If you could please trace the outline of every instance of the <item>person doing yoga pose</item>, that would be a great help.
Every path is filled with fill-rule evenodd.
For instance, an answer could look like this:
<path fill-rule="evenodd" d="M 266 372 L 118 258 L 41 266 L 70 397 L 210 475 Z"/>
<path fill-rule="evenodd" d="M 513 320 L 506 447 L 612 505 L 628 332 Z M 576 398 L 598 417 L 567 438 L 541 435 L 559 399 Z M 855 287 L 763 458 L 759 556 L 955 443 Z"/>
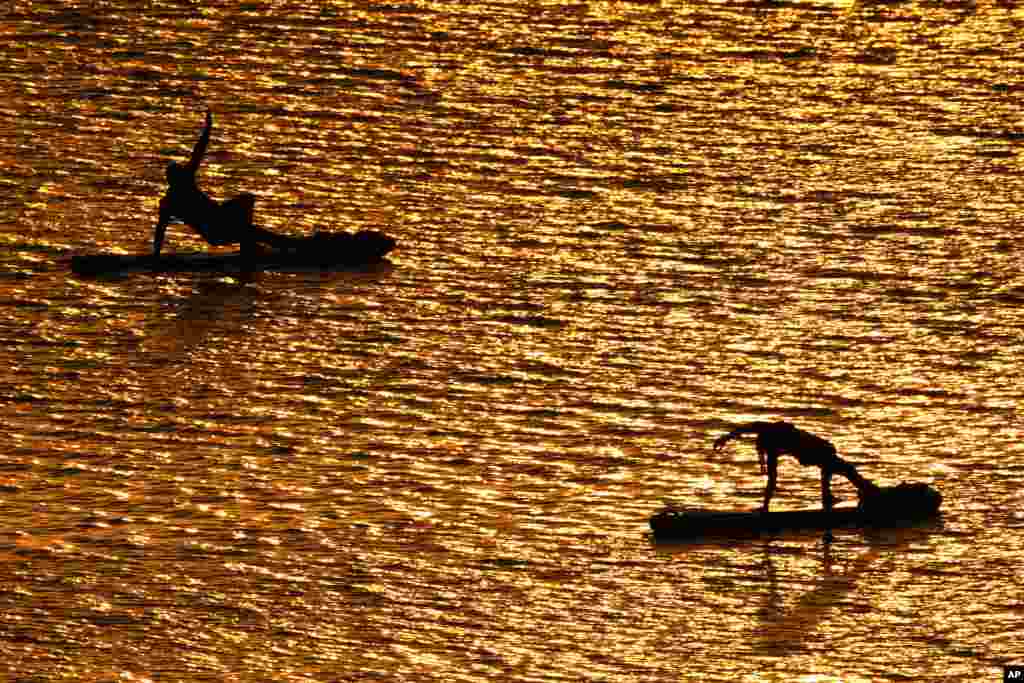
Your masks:
<path fill-rule="evenodd" d="M 815 466 L 821 468 L 821 491 L 823 510 L 831 512 L 834 500 L 830 490 L 831 477 L 835 474 L 841 474 L 856 487 L 859 497 L 863 500 L 879 493 L 879 487 L 862 476 L 852 464 L 839 457 L 833 444 L 820 437 L 800 429 L 785 421 L 771 422 L 758 421 L 739 425 L 728 433 L 716 439 L 713 446 L 715 451 L 721 450 L 728 442 L 744 434 L 756 434 L 755 446 L 758 453 L 762 473 L 767 472 L 768 478 L 761 511 L 768 512 L 770 502 L 776 488 L 777 476 L 777 462 L 780 455 L 792 455 L 804 466 Z"/>
<path fill-rule="evenodd" d="M 208 146 L 213 124 L 212 113 L 207 109 L 205 125 L 187 163 L 169 162 L 166 171 L 168 188 L 159 205 L 159 219 L 154 233 L 153 248 L 154 258 L 159 256 L 164 240 L 167 226 L 172 219 L 178 219 L 196 230 L 209 244 L 216 246 L 239 244 L 243 253 L 251 256 L 256 244 L 265 244 L 278 249 L 286 249 L 296 246 L 299 240 L 274 233 L 253 224 L 253 215 L 255 196 L 249 193 L 244 193 L 222 202 L 215 200 L 197 187 L 196 174 Z"/>

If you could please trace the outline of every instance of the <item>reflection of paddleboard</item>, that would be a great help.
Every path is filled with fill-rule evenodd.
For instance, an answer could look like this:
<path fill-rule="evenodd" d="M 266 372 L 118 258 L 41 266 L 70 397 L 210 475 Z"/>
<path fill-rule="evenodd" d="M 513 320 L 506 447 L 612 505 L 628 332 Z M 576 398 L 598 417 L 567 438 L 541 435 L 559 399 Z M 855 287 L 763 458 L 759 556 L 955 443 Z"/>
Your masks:
<path fill-rule="evenodd" d="M 700 510 L 666 510 L 652 515 L 650 525 L 657 539 L 679 539 L 709 537 L 746 537 L 779 533 L 837 528 L 879 528 L 908 526 L 937 517 L 942 496 L 933 488 L 924 484 L 904 484 L 894 487 L 883 488 L 878 496 L 855 507 L 838 505 L 830 514 L 822 510 L 781 511 L 764 513 L 758 511 L 736 512 Z"/>
<path fill-rule="evenodd" d="M 382 263 L 384 256 L 396 247 L 394 239 L 374 231 L 363 231 L 358 233 L 319 233 L 299 243 L 295 249 L 284 251 L 263 251 L 247 265 L 239 252 L 216 254 L 195 252 L 163 254 L 156 258 L 149 254 L 141 255 L 101 254 L 72 256 L 71 268 L 74 273 L 84 276 L 140 272 L 226 272 L 235 273 L 247 270 L 276 270 L 350 268 Z"/>

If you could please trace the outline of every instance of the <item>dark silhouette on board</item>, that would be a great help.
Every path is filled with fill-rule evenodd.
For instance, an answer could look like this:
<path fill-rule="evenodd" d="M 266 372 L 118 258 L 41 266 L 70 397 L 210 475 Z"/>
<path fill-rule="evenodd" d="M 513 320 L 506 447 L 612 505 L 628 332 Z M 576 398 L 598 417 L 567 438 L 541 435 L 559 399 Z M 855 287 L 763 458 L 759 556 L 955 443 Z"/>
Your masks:
<path fill-rule="evenodd" d="M 741 537 L 804 530 L 823 530 L 825 543 L 833 541 L 832 528 L 882 528 L 915 525 L 938 519 L 942 496 L 936 489 L 925 483 L 904 483 L 894 486 L 880 487 L 862 476 L 852 464 L 839 457 L 834 446 L 826 440 L 783 421 L 775 422 L 754 422 L 742 424 L 714 441 L 714 450 L 719 451 L 730 441 L 746 434 L 756 435 L 755 445 L 759 455 L 762 473 L 767 473 L 768 480 L 761 509 L 756 512 L 738 512 L 698 510 L 670 507 L 653 515 L 649 523 L 656 538 L 668 541 L 695 540 L 704 538 Z M 778 459 L 782 455 L 792 455 L 803 465 L 819 467 L 821 471 L 822 510 L 799 510 L 769 512 L 769 505 L 776 488 Z M 856 507 L 845 506 L 833 507 L 834 499 L 830 491 L 831 479 L 836 473 L 844 476 L 857 488 L 859 501 Z"/>
<path fill-rule="evenodd" d="M 762 474 L 767 473 L 768 478 L 761 511 L 768 512 L 771 499 L 776 491 L 778 459 L 780 455 L 790 455 L 796 458 L 801 465 L 818 467 L 821 471 L 821 493 L 823 510 L 830 512 L 835 501 L 830 489 L 833 474 L 840 474 L 849 480 L 856 488 L 861 500 L 879 493 L 880 488 L 862 476 L 852 464 L 839 457 L 833 444 L 822 438 L 798 428 L 786 421 L 773 422 L 754 422 L 743 424 L 715 440 L 713 450 L 721 450 L 728 442 L 745 434 L 756 434 L 755 446 L 757 450 Z"/>
<path fill-rule="evenodd" d="M 834 474 L 842 475 L 854 485 L 862 502 L 880 494 L 880 488 L 862 476 L 852 464 L 839 457 L 833 444 L 820 437 L 800 429 L 785 421 L 771 422 L 758 421 L 740 425 L 714 441 L 714 450 L 721 450 L 728 442 L 745 434 L 756 434 L 755 446 L 758 453 L 761 472 L 768 476 L 761 511 L 767 513 L 777 485 L 778 458 L 782 455 L 790 455 L 796 458 L 801 465 L 818 467 L 821 471 L 821 494 L 823 510 L 831 516 L 835 499 L 831 493 L 831 480 Z M 833 540 L 831 529 L 826 529 L 824 536 L 826 542 Z"/>
<path fill-rule="evenodd" d="M 212 113 L 207 109 L 205 125 L 187 163 L 169 162 L 166 171 L 168 187 L 159 205 L 159 217 L 153 240 L 153 262 L 158 261 L 168 225 L 175 218 L 189 225 L 212 246 L 240 245 L 243 269 L 254 267 L 259 256 L 263 264 L 273 266 L 353 266 L 379 263 L 396 245 L 395 240 L 386 234 L 373 230 L 362 230 L 355 233 L 319 231 L 308 237 L 294 237 L 278 234 L 257 226 L 253 223 L 255 195 L 244 193 L 222 202 L 213 199 L 197 186 L 196 175 L 210 141 L 213 123 Z M 80 260 L 72 265 L 82 271 L 92 274 L 103 270 L 148 265 L 101 257 L 90 261 Z M 180 262 L 172 260 L 161 265 L 166 270 L 182 270 L 216 268 L 224 264 L 186 259 Z M 270 247 L 269 255 L 263 251 L 264 247 Z"/>
<path fill-rule="evenodd" d="M 299 239 L 276 234 L 253 224 L 255 196 L 246 192 L 220 203 L 198 188 L 196 174 L 203 159 L 211 136 L 213 121 L 211 112 L 207 110 L 204 128 L 186 164 L 170 162 L 166 170 L 168 188 L 159 205 L 159 219 L 154 233 L 153 256 L 159 257 L 168 224 L 175 218 L 190 226 L 210 244 L 216 246 L 239 244 L 243 254 L 252 256 L 257 244 L 265 244 L 278 249 L 297 247 L 301 243 Z"/>

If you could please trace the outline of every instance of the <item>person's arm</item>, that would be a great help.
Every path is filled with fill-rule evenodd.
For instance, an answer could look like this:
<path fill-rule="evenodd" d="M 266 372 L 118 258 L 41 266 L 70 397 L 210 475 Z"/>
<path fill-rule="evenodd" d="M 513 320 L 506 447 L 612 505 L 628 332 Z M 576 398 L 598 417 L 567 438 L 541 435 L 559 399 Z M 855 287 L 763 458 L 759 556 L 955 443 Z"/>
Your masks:
<path fill-rule="evenodd" d="M 835 499 L 831 494 L 830 485 L 833 472 L 827 467 L 822 467 L 821 474 L 821 485 L 822 507 L 827 516 L 831 516 Z M 827 545 L 834 541 L 834 536 L 832 532 L 831 525 L 823 532 L 823 543 Z"/>
<path fill-rule="evenodd" d="M 713 444 L 713 448 L 716 452 L 721 449 L 730 441 L 744 434 L 762 434 L 763 432 L 772 428 L 772 423 L 758 421 L 744 424 L 738 426 L 730 432 L 717 438 Z"/>
<path fill-rule="evenodd" d="M 206 119 L 203 131 L 192 152 L 187 168 L 194 174 L 197 170 L 204 156 L 209 142 L 212 129 L 212 112 L 208 109 L 206 113 Z"/>
<path fill-rule="evenodd" d="M 827 513 L 832 513 L 833 505 L 835 500 L 831 493 L 830 485 L 833 473 L 828 467 L 822 467 L 821 472 L 821 489 L 822 509 Z"/>
<path fill-rule="evenodd" d="M 165 235 L 166 229 L 171 217 L 168 208 L 167 198 L 165 196 L 160 203 L 160 209 L 158 222 L 155 229 L 153 244 L 153 257 L 158 258 L 160 254 Z"/>

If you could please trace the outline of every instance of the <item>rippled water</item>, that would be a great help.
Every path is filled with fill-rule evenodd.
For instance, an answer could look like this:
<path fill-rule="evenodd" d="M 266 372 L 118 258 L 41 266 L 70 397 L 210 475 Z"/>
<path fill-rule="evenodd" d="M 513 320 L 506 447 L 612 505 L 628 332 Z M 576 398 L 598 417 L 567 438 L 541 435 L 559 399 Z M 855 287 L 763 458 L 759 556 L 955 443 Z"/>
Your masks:
<path fill-rule="evenodd" d="M 430 2 L 14 2 L 0 21 L 0 400 L 5 447 L 0 452 L 0 670 L 8 680 L 299 681 L 999 680 L 1002 664 L 1024 660 L 1020 561 L 1024 459 L 1020 421 L 1024 280 L 1020 272 L 1024 67 L 1024 10 L 1011 2 Z M 734 421 L 783 418 L 826 436 L 878 482 L 930 481 L 946 495 L 941 526 L 881 535 L 843 532 L 829 551 L 815 535 L 699 546 L 656 546 L 645 534 L 648 516 L 668 502 L 714 508 L 755 508 L 763 485 L 748 443 L 713 455 L 709 443 Z M 372 273 L 266 274 L 251 282 L 197 273 L 80 281 L 66 267 L 71 254 L 148 249 L 166 162 L 187 156 L 202 123 L 202 98 L 215 112 L 215 131 L 200 183 L 217 197 L 255 191 L 259 222 L 278 231 L 379 228 L 400 240 L 390 268 Z M 777 509 L 815 506 L 817 474 L 783 460 Z M 184 228 L 171 226 L 168 250 L 202 247 Z"/>

